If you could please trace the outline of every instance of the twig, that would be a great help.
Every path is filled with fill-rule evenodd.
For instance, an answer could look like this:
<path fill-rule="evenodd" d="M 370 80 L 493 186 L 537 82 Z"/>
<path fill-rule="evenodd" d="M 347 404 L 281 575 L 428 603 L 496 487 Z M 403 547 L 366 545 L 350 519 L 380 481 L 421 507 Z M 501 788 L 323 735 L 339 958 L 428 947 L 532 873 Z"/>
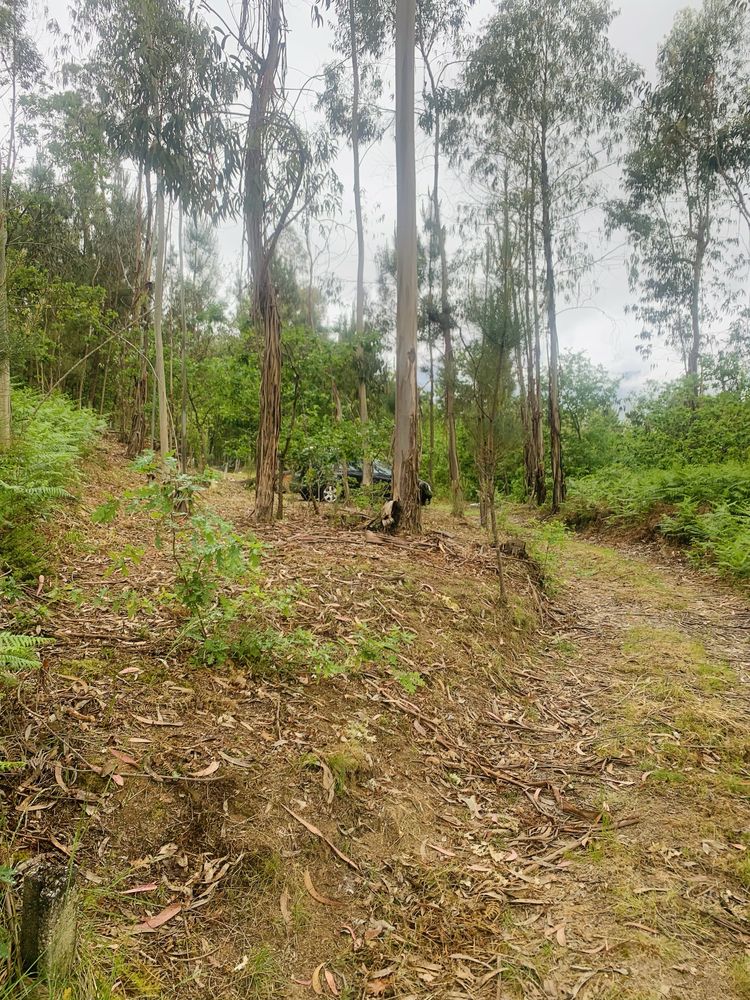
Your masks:
<path fill-rule="evenodd" d="M 315 826 L 298 815 L 286 806 L 282 804 L 282 808 L 299 823 L 307 829 L 311 833 L 319 838 L 328 845 L 335 855 L 355 871 L 360 872 L 359 866 L 350 858 L 339 849 L 336 846 L 332 841 Z"/>

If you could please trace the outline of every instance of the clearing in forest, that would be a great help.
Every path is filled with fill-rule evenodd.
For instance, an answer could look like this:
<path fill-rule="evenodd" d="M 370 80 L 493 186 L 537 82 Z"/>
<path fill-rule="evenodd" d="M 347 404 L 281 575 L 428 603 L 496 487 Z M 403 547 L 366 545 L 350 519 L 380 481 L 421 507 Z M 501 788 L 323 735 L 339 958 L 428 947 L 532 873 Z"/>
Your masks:
<path fill-rule="evenodd" d="M 514 526 L 536 559 L 508 558 L 510 608 L 500 607 L 494 558 L 474 514 L 457 525 L 441 507 L 427 511 L 425 536 L 417 540 L 374 538 L 300 502 L 289 502 L 285 522 L 263 530 L 258 612 L 236 625 L 230 664 L 198 665 L 174 641 L 180 625 L 163 595 L 172 569 L 147 517 L 123 512 L 110 524 L 92 524 L 91 510 L 139 480 L 112 448 L 90 461 L 84 505 L 65 514 L 49 543 L 60 547 L 60 576 L 0 609 L 0 627 L 33 628 L 55 638 L 40 673 L 6 692 L 1 702 L 6 759 L 26 762 L 23 770 L 2 776 L 3 864 L 18 866 L 40 853 L 74 859 L 79 874 L 81 933 L 76 981 L 58 996 L 198 998 L 571 998 L 710 1000 L 749 997 L 750 785 L 750 611 L 746 598 L 652 550 L 604 546 L 522 518 Z M 251 499 L 239 478 L 229 476 L 208 493 L 210 505 L 242 535 L 251 532 Z"/>

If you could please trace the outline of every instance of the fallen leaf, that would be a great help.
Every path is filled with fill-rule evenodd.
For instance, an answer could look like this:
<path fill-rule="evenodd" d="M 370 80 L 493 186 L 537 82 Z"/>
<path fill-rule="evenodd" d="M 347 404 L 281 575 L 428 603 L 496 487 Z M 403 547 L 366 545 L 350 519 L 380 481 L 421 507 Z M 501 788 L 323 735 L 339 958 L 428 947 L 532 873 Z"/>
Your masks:
<path fill-rule="evenodd" d="M 69 793 L 70 790 L 64 781 L 62 775 L 62 765 L 59 761 L 55 763 L 54 772 L 55 780 L 58 785 L 64 792 Z"/>
<path fill-rule="evenodd" d="M 133 933 L 152 933 L 179 914 L 183 908 L 182 904 L 178 903 L 172 903 L 154 916 L 146 919 L 145 921 L 133 928 Z"/>
<path fill-rule="evenodd" d="M 386 979 L 372 979 L 367 983 L 366 990 L 367 994 L 375 996 L 379 996 L 384 994 L 389 989 L 393 982 L 393 981 L 390 977 Z"/>
<path fill-rule="evenodd" d="M 321 963 L 313 972 L 311 982 L 313 991 L 318 995 L 322 995 L 324 991 L 319 977 L 325 963 Z"/>
<path fill-rule="evenodd" d="M 330 804 L 333 802 L 335 795 L 335 779 L 331 770 L 325 762 L 321 761 L 322 778 L 323 788 L 327 798 L 327 803 Z"/>
<path fill-rule="evenodd" d="M 342 905 L 342 902 L 322 895 L 317 891 L 312 881 L 309 871 L 305 869 L 304 876 L 304 883 L 307 890 L 311 897 L 322 904 L 330 906 L 338 906 Z"/>
<path fill-rule="evenodd" d="M 209 765 L 198 771 L 194 772 L 190 772 L 189 777 L 205 777 L 214 774 L 221 766 L 219 761 L 213 760 Z"/>
<path fill-rule="evenodd" d="M 324 973 L 327 984 L 331 992 L 335 996 L 339 996 L 340 994 L 337 986 L 336 981 L 333 975 L 330 971 L 326 969 Z"/>
<path fill-rule="evenodd" d="M 176 728 L 184 726 L 184 723 L 180 721 L 167 721 L 161 718 L 155 719 L 134 715 L 133 718 L 137 721 L 145 725 L 165 727 L 174 727 Z"/>
<path fill-rule="evenodd" d="M 282 804 L 282 808 L 299 823 L 306 828 L 309 832 L 323 840 L 337 856 L 345 863 L 355 870 L 359 872 L 359 865 L 345 854 L 327 837 L 314 825 L 304 819 Z"/>
<path fill-rule="evenodd" d="M 153 891 L 158 888 L 158 883 L 151 883 L 143 884 L 121 891 L 121 894 L 125 895 L 143 893 Z"/>
<path fill-rule="evenodd" d="M 222 751 L 219 751 L 219 755 L 227 762 L 235 766 L 243 768 L 251 768 L 255 766 L 255 762 L 248 759 L 242 759 L 231 756 Z"/>
<path fill-rule="evenodd" d="M 286 889 L 282 893 L 280 899 L 280 910 L 285 924 L 288 928 L 291 927 L 292 921 L 292 916 L 289 907 L 290 898 L 289 893 Z"/>
<path fill-rule="evenodd" d="M 119 750 L 110 747 L 110 754 L 123 763 L 129 764 L 137 767 L 138 762 L 135 758 L 128 754 Z"/>

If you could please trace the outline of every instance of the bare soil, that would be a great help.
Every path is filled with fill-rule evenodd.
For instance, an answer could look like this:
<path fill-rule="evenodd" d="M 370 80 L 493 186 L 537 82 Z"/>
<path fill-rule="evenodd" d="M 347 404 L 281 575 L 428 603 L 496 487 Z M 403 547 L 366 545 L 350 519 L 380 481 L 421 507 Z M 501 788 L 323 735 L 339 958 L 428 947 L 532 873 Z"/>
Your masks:
<path fill-rule="evenodd" d="M 102 501 L 139 483 L 113 444 L 90 460 L 83 501 L 47 529 L 60 566 L 56 577 L 0 606 L 0 627 L 54 636 L 42 670 L 5 689 L 0 705 L 3 756 L 24 766 L 0 776 L 1 863 L 22 869 L 40 854 L 74 860 L 82 890 L 80 956 L 74 983 L 48 992 L 54 997 L 275 998 L 607 998 L 627 1000 L 749 998 L 750 895 L 750 607 L 745 596 L 644 546 L 608 546 L 548 528 L 521 512 L 510 512 L 505 528 L 524 537 L 537 562 L 506 558 L 511 605 L 501 606 L 494 556 L 473 512 L 459 524 L 437 505 L 427 511 L 424 538 L 383 540 L 362 531 L 355 518 L 287 499 L 285 521 L 265 530 L 252 524 L 252 497 L 238 477 L 227 476 L 208 495 L 208 503 L 237 528 L 264 541 L 256 604 L 241 626 L 307 637 L 311 662 L 199 665 L 177 641 L 182 621 L 168 594 L 173 567 L 144 516 L 121 514 L 112 525 L 94 525 L 89 514 Z M 316 644 L 353 648 L 345 673 L 316 675 Z M 26 985 L 0 982 L 0 996 L 25 996 Z M 17 892 L 7 892 L 6 921 L 12 929 Z M 403 637 L 383 649 L 377 637 Z M 363 657 L 363 634 L 376 649 Z"/>

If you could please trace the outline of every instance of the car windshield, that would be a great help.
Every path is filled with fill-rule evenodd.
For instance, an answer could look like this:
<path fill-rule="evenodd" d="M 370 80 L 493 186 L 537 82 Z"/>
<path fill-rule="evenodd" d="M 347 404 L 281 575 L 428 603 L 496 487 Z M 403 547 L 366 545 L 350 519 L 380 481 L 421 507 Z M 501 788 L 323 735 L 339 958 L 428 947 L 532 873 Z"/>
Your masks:
<path fill-rule="evenodd" d="M 379 475 L 388 476 L 392 476 L 392 468 L 378 461 L 373 461 L 373 471 Z"/>

